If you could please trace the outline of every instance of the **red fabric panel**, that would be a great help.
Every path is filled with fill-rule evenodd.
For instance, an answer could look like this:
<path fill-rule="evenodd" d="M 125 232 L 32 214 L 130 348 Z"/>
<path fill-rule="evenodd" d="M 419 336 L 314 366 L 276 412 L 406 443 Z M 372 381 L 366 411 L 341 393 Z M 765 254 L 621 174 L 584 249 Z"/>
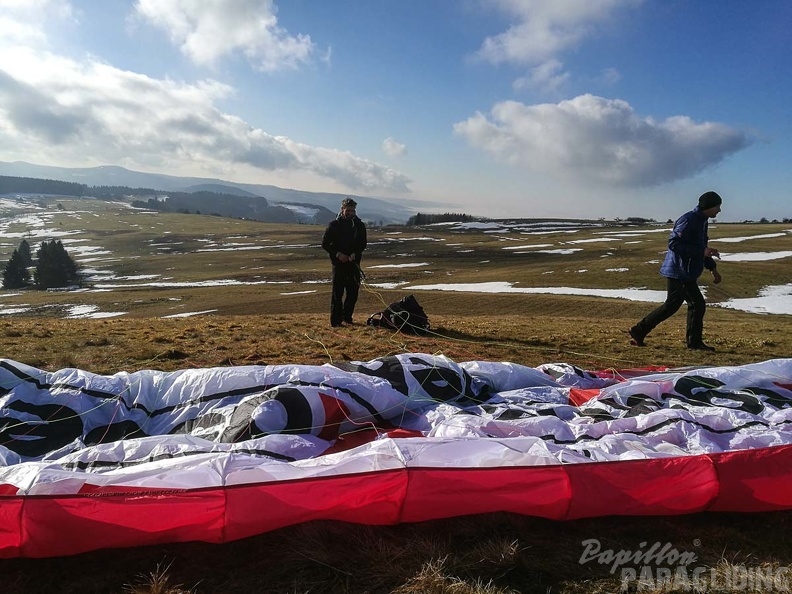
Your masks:
<path fill-rule="evenodd" d="M 588 389 L 570 388 L 569 403 L 575 406 L 581 406 L 601 393 L 599 389 Z"/>
<path fill-rule="evenodd" d="M 322 439 L 329 441 L 336 438 L 342 422 L 349 418 L 349 411 L 346 405 L 341 401 L 326 394 L 320 392 L 318 395 L 323 406 L 325 415 L 324 423 L 318 436 Z"/>
<path fill-rule="evenodd" d="M 345 451 L 375 440 L 384 434 L 392 438 L 423 437 L 423 433 L 419 431 L 400 429 L 396 429 L 384 430 L 377 427 L 371 426 L 339 435 L 333 445 L 323 452 L 323 455 Z"/>
<path fill-rule="evenodd" d="M 19 490 L 17 486 L 10 484 L 0 484 L 0 497 L 7 496 L 13 496 L 18 494 Z"/>
<path fill-rule="evenodd" d="M 116 495 L 96 497 L 73 496 L 65 497 L 39 497 L 31 496 L 24 498 L 22 526 L 22 554 L 27 557 L 37 557 L 69 555 L 102 548 L 142 546 L 152 544 L 198 540 L 222 542 L 224 515 L 224 492 L 220 491 L 188 491 L 172 494 L 132 496 Z M 0 507 L 4 507 L 7 502 L 3 500 Z"/>
<path fill-rule="evenodd" d="M 570 465 L 563 466 L 569 477 L 572 494 L 572 502 L 566 519 L 612 515 L 673 515 L 702 511 L 717 497 L 719 488 L 717 476 L 711 460 L 706 456 L 683 457 Z"/>
<path fill-rule="evenodd" d="M 555 466 L 484 468 L 417 468 L 190 491 L 126 492 L 57 497 L 39 496 L 8 496 L 0 498 L 0 557 L 69 555 L 100 548 L 125 547 L 194 540 L 224 542 L 315 519 L 331 519 L 368 524 L 388 524 L 500 511 L 505 511 L 554 519 L 569 519 L 610 515 L 666 515 L 690 513 L 706 510 L 751 512 L 792 508 L 792 445 L 701 456 Z"/>
<path fill-rule="evenodd" d="M 792 446 L 786 446 L 712 454 L 720 482 L 720 495 L 710 508 L 714 511 L 728 511 L 753 512 L 779 510 L 792 508 Z"/>
<path fill-rule="evenodd" d="M 286 526 L 318 519 L 332 519 L 364 524 L 396 524 L 399 520 L 399 511 L 405 496 L 407 477 L 407 470 L 395 470 L 306 480 L 290 481 L 226 488 L 227 506 L 225 540 L 235 540 Z"/>
<path fill-rule="evenodd" d="M 22 522 L 22 508 L 26 499 L 19 497 L 0 498 L 0 558 L 5 558 L 21 556 Z"/>
<path fill-rule="evenodd" d="M 414 522 L 432 519 L 499 511 L 506 511 L 553 519 L 563 518 L 569 505 L 571 492 L 566 474 L 562 466 L 537 466 L 520 468 L 508 467 L 483 469 L 475 468 L 460 469 L 446 468 L 442 469 L 420 468 L 410 470 L 410 480 L 401 520 L 405 522 Z"/>

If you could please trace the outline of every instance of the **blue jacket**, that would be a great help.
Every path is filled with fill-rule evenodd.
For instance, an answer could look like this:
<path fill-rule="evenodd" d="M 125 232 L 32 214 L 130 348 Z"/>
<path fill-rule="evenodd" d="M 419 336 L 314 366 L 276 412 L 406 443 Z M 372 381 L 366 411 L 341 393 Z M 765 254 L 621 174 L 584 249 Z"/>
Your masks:
<path fill-rule="evenodd" d="M 687 281 L 696 281 L 704 269 L 715 270 L 716 264 L 712 257 L 705 257 L 704 253 L 708 243 L 708 218 L 698 206 L 691 211 L 684 214 L 676 221 L 668 241 L 668 250 L 660 270 L 660 274 L 666 277 Z"/>

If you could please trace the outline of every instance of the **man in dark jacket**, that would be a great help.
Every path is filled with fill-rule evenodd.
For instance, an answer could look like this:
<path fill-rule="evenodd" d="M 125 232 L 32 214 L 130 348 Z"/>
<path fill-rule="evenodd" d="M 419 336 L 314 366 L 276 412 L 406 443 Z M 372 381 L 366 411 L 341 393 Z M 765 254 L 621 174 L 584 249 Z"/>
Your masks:
<path fill-rule="evenodd" d="M 703 194 L 699 199 L 697 207 L 681 216 L 675 223 L 668 242 L 668 250 L 659 273 L 667 278 L 667 296 L 665 302 L 645 317 L 628 331 L 635 345 L 644 347 L 644 339 L 655 327 L 678 311 L 684 301 L 688 304 L 686 342 L 689 349 L 712 351 L 716 350 L 703 342 L 703 322 L 706 306 L 704 298 L 697 284 L 697 280 L 705 268 L 712 272 L 714 284 L 721 283 L 721 277 L 713 257 L 720 257 L 718 250 L 708 247 L 708 218 L 715 218 L 721 210 L 722 199 L 716 192 L 710 191 Z"/>
<path fill-rule="evenodd" d="M 328 252 L 332 265 L 332 289 L 330 322 L 333 327 L 341 326 L 343 321 L 352 325 L 354 310 L 358 297 L 362 274 L 360 263 L 367 244 L 366 226 L 356 215 L 356 202 L 350 198 L 342 200 L 340 212 L 336 219 L 329 223 L 324 233 L 322 247 Z"/>

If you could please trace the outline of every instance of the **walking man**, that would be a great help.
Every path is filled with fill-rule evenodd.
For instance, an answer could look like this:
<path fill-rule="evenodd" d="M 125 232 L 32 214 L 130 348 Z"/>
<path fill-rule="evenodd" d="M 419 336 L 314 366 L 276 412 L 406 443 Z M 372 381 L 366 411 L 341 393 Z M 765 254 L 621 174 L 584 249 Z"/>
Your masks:
<path fill-rule="evenodd" d="M 721 210 L 722 199 L 715 191 L 708 191 L 700 196 L 697 207 L 681 216 L 675 223 L 668 241 L 668 250 L 659 273 L 667 278 L 667 296 L 665 302 L 628 330 L 633 344 L 639 346 L 645 346 L 644 339 L 655 327 L 678 311 L 684 301 L 688 304 L 686 340 L 687 348 L 696 350 L 713 351 L 716 350 L 703 342 L 703 322 L 706 306 L 704 298 L 697 284 L 697 280 L 705 268 L 711 271 L 715 285 L 721 282 L 721 276 L 716 267 L 714 257 L 720 258 L 719 250 L 708 247 L 708 218 L 715 218 Z"/>
<path fill-rule="evenodd" d="M 356 202 L 348 197 L 342 200 L 340 212 L 335 220 L 329 223 L 324 233 L 322 247 L 328 252 L 332 265 L 332 288 L 330 322 L 333 327 L 341 326 L 343 322 L 353 324 L 353 315 L 358 296 L 362 274 L 360 263 L 367 244 L 366 226 L 356 215 Z"/>

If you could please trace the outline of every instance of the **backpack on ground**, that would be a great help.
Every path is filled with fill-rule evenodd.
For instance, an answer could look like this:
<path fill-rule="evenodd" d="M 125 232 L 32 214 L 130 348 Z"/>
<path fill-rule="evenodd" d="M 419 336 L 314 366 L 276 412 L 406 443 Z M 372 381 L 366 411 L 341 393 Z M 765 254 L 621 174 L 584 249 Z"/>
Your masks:
<path fill-rule="evenodd" d="M 410 334 L 418 334 L 429 330 L 430 326 L 428 317 L 413 295 L 409 295 L 391 304 L 384 310 L 371 315 L 367 321 L 367 325 L 378 327 L 383 327 Z"/>

